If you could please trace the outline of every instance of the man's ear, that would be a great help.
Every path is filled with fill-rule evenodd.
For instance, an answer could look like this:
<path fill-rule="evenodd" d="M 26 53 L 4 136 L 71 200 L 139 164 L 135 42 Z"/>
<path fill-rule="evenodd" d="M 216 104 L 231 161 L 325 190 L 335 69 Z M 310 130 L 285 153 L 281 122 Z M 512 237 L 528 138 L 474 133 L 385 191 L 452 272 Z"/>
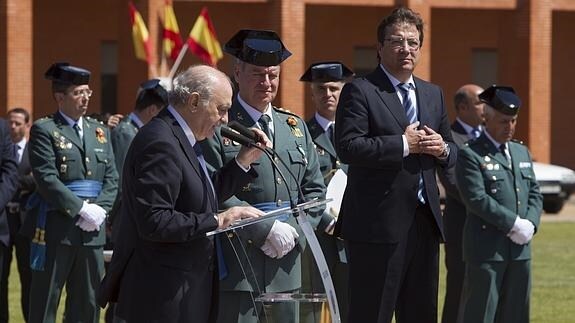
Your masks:
<path fill-rule="evenodd" d="M 53 92 L 53 97 L 55 101 L 59 104 L 64 100 L 64 98 L 65 94 L 61 92 L 55 92 L 54 94 Z"/>
<path fill-rule="evenodd" d="M 190 107 L 190 111 L 193 112 L 197 111 L 199 104 L 200 96 L 198 92 L 192 92 L 188 99 L 188 106 Z"/>

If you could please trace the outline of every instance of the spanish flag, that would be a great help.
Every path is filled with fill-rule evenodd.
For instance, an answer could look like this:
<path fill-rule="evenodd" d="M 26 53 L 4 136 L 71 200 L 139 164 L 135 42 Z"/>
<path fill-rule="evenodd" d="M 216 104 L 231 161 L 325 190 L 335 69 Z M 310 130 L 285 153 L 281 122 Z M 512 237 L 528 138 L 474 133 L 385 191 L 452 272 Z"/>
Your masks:
<path fill-rule="evenodd" d="M 130 15 L 132 27 L 132 34 L 135 54 L 138 59 L 146 61 L 149 64 L 151 64 L 150 50 L 149 35 L 148 31 L 142 17 L 132 2 L 130 0 L 129 5 Z"/>
<path fill-rule="evenodd" d="M 178 25 L 175 14 L 173 8 L 171 0 L 166 0 L 164 11 L 164 18 L 163 41 L 163 47 L 165 55 L 173 60 L 176 60 L 181 49 L 183 45 Z"/>
<path fill-rule="evenodd" d="M 217 39 L 214 27 L 209 17 L 207 7 L 203 7 L 200 14 L 195 23 L 189 35 L 187 42 L 191 52 L 198 56 L 207 64 L 215 66 L 219 60 L 223 57 L 221 46 Z"/>

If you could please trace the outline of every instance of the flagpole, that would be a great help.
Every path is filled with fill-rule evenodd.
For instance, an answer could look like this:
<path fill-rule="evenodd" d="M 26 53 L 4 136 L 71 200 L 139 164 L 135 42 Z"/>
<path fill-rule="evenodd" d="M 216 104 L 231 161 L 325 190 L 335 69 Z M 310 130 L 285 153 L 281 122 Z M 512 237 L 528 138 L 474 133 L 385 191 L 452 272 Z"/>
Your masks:
<path fill-rule="evenodd" d="M 176 72 L 184 56 L 188 49 L 188 43 L 186 42 L 182 47 L 178 55 L 178 56 L 173 65 L 168 76 L 169 80 L 171 81 L 175 75 Z"/>

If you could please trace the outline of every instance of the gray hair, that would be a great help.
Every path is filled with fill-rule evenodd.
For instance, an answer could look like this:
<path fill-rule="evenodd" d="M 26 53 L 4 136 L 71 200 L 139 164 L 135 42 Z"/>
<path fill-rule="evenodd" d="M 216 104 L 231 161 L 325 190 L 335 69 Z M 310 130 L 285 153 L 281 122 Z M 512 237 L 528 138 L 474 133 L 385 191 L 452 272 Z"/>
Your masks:
<path fill-rule="evenodd" d="M 208 65 L 194 65 L 177 75 L 173 82 L 173 87 L 169 94 L 169 103 L 175 107 L 180 107 L 186 105 L 192 93 L 197 92 L 200 97 L 200 101 L 203 105 L 207 104 L 212 96 L 214 89 L 222 79 L 227 80 L 230 85 L 232 84 L 228 76 L 222 72 Z"/>

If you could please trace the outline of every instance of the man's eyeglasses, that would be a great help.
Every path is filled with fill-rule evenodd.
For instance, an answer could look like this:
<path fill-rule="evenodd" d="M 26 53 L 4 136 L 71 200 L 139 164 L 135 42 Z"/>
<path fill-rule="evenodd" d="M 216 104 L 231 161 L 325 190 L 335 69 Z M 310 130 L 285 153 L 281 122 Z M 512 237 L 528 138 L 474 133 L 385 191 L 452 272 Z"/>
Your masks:
<path fill-rule="evenodd" d="M 385 40 L 389 42 L 392 48 L 392 49 L 396 50 L 403 49 L 405 46 L 406 43 L 409 50 L 414 51 L 418 50 L 420 46 L 419 40 L 412 38 L 405 39 L 401 37 L 390 37 L 385 39 Z"/>
<path fill-rule="evenodd" d="M 74 97 L 77 97 L 82 96 L 86 98 L 90 98 L 93 93 L 94 92 L 90 89 L 82 89 L 80 90 L 75 90 L 71 92 Z"/>

